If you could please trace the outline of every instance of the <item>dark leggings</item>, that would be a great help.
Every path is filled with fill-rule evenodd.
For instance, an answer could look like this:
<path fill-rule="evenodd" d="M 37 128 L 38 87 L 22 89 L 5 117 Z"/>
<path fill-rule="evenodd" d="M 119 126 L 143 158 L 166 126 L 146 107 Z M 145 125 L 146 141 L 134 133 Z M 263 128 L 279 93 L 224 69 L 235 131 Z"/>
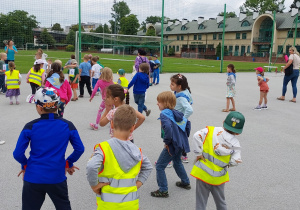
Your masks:
<path fill-rule="evenodd" d="M 30 82 L 30 84 L 32 91 L 33 96 L 35 94 L 38 87 L 40 87 L 40 86 L 34 83 Z"/>

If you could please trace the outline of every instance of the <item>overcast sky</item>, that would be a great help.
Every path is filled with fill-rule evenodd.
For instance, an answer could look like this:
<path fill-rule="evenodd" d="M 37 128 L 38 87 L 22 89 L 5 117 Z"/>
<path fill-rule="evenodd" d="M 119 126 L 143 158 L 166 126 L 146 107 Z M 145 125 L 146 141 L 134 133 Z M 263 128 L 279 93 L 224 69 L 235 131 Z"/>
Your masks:
<path fill-rule="evenodd" d="M 71 24 L 78 23 L 78 1 L 74 0 L 28 0 L 11 0 L 1 4 L 0 9 L 0 13 L 7 13 L 16 10 L 24 10 L 31 14 L 36 16 L 38 22 L 40 22 L 40 26 L 45 27 L 49 27 L 55 23 L 60 23 L 63 27 Z M 191 20 L 196 19 L 200 16 L 204 16 L 206 19 L 216 17 L 218 13 L 224 11 L 224 4 L 227 3 L 227 11 L 234 11 L 238 15 L 240 6 L 246 1 L 244 0 L 215 0 L 211 1 L 203 0 L 165 0 L 165 16 L 175 19 L 175 18 L 179 19 L 186 18 L 191 21 Z M 82 22 L 87 23 L 87 22 L 106 23 L 111 19 L 111 8 L 113 4 L 113 0 L 81 0 L 82 10 L 81 8 Z M 131 13 L 137 15 L 140 23 L 145 20 L 147 16 L 161 16 L 162 6 L 162 0 L 125 0 L 131 10 Z M 293 1 L 294 0 L 285 0 L 286 12 Z"/>

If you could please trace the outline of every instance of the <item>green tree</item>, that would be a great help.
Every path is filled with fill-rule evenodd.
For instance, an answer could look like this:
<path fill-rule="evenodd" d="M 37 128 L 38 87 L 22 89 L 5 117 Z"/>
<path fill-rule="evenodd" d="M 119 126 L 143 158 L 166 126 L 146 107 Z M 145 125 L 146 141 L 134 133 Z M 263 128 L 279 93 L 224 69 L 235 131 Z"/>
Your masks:
<path fill-rule="evenodd" d="M 112 20 L 109 21 L 113 33 L 116 34 L 119 28 L 120 29 L 121 27 L 121 19 L 130 14 L 131 11 L 128 6 L 126 2 L 125 1 L 121 1 L 113 4 L 112 11 L 111 16 L 112 14 Z M 115 21 L 116 23 L 116 27 L 117 31 L 115 31 Z"/>
<path fill-rule="evenodd" d="M 48 33 L 47 29 L 45 29 L 41 32 L 40 36 L 40 40 L 43 44 L 54 45 L 56 42 L 54 38 Z"/>
<path fill-rule="evenodd" d="M 111 33 L 111 30 L 110 32 L 109 28 L 107 24 L 104 24 L 104 27 L 101 25 L 98 26 L 95 31 L 97 33 Z"/>
<path fill-rule="evenodd" d="M 271 11 L 284 12 L 282 11 L 286 8 L 283 6 L 284 7 L 280 8 L 279 7 L 280 4 L 284 5 L 284 3 L 285 0 L 246 0 L 242 7 L 243 11 L 250 12 L 257 11 L 261 14 L 265 13 L 267 11 Z"/>
<path fill-rule="evenodd" d="M 71 45 L 75 46 L 75 42 L 76 34 L 75 35 L 76 32 L 72 30 L 70 30 L 66 38 L 66 43 Z"/>
<path fill-rule="evenodd" d="M 221 56 L 221 43 L 219 43 L 216 48 L 216 56 L 220 58 Z"/>
<path fill-rule="evenodd" d="M 145 35 L 148 36 L 156 36 L 155 29 L 153 27 L 149 27 Z"/>
<path fill-rule="evenodd" d="M 60 27 L 62 26 L 58 23 L 56 23 L 52 26 L 51 30 L 56 31 L 63 31 L 64 29 Z"/>
<path fill-rule="evenodd" d="M 237 17 L 236 13 L 234 12 L 226 12 L 226 18 L 232 18 Z M 221 12 L 217 15 L 220 16 L 224 16 L 224 12 Z"/>
<path fill-rule="evenodd" d="M 121 26 L 120 31 L 122 34 L 129 35 L 136 35 L 139 27 L 140 27 L 140 25 L 136 16 L 137 15 L 131 14 L 126 17 L 123 17 L 121 20 Z"/>
<path fill-rule="evenodd" d="M 70 28 L 70 30 L 74 31 L 76 31 L 74 32 L 79 31 L 79 26 L 77 23 L 76 25 L 72 25 Z M 85 31 L 82 25 L 81 27 L 81 31 L 84 32 Z"/>

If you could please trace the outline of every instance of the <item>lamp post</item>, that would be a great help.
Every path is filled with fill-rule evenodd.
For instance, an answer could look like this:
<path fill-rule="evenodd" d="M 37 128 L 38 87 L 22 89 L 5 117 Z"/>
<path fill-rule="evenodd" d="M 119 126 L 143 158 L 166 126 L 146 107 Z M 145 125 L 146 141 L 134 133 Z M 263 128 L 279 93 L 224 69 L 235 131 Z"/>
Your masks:
<path fill-rule="evenodd" d="M 79 22 L 78 26 L 79 28 L 78 32 L 79 30 L 78 35 L 78 46 L 79 54 L 78 63 L 81 63 L 81 0 L 78 0 L 79 10 L 78 8 L 79 16 Z"/>

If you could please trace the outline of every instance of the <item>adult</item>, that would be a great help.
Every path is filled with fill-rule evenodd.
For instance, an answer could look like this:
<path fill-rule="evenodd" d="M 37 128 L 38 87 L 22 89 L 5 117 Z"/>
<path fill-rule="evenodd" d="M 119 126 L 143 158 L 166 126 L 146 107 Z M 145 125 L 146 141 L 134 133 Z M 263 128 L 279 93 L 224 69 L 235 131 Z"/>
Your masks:
<path fill-rule="evenodd" d="M 277 98 L 279 100 L 285 100 L 285 96 L 287 89 L 287 84 L 291 81 L 293 93 L 293 99 L 288 101 L 296 103 L 297 87 L 297 82 L 299 75 L 299 68 L 300 60 L 299 53 L 295 47 L 291 47 L 289 48 L 289 52 L 290 54 L 289 59 L 286 65 L 283 69 L 284 70 L 292 64 L 293 66 L 293 72 L 291 75 L 285 76 L 284 75 L 282 91 L 282 96 Z"/>
<path fill-rule="evenodd" d="M 138 49 L 138 55 L 135 60 L 135 66 L 136 72 L 139 72 L 139 65 L 142 63 L 148 63 L 149 65 L 149 61 L 147 57 L 146 56 L 146 51 L 142 49 Z"/>
<path fill-rule="evenodd" d="M 4 49 L 5 49 L 5 53 L 7 54 L 7 60 L 5 62 L 7 65 L 10 61 L 14 62 L 15 58 L 16 57 L 14 57 L 16 53 L 18 53 L 17 49 L 14 45 L 14 42 L 11 40 L 9 40 L 6 45 Z"/>

